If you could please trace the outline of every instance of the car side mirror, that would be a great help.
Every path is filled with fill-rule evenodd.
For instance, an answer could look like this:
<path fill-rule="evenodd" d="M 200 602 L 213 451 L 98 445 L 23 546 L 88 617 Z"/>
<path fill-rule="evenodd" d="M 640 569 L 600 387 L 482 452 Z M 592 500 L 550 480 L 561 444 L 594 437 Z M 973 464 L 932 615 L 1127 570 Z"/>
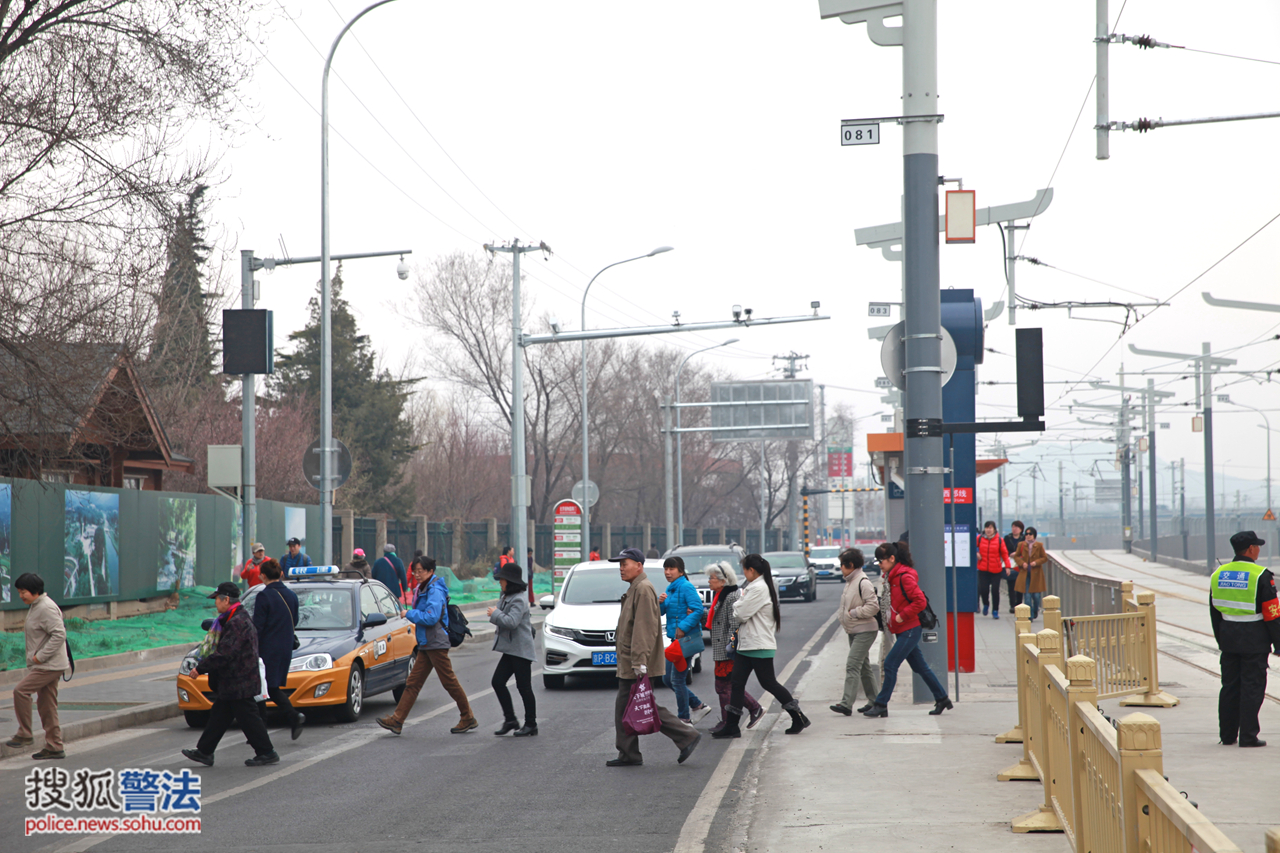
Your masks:
<path fill-rule="evenodd" d="M 214 621 L 213 619 L 205 619 L 201 624 L 202 630 L 207 631 L 211 630 L 213 625 Z"/>
<path fill-rule="evenodd" d="M 365 616 L 362 624 L 362 628 L 370 628 L 385 625 L 388 621 L 386 615 L 380 612 L 374 612 Z"/>
<path fill-rule="evenodd" d="M 554 594 L 546 594 L 541 597 L 538 602 L 541 609 L 548 610 L 554 609 L 556 603 Z"/>

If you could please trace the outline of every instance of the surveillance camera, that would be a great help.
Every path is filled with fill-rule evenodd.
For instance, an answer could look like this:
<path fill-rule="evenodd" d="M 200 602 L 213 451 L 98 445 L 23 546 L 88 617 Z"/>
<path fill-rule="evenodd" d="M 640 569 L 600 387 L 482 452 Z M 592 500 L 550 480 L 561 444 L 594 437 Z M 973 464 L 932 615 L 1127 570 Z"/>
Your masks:
<path fill-rule="evenodd" d="M 410 269 L 408 265 L 402 257 L 396 268 L 397 277 L 401 280 L 408 280 Z"/>
<path fill-rule="evenodd" d="M 749 320 L 754 310 L 750 308 L 746 308 L 742 311 Z"/>
<path fill-rule="evenodd" d="M 557 317 L 552 317 L 549 319 L 549 323 L 552 330 L 553 334 L 559 334 L 561 330 L 561 326 L 559 321 Z"/>
<path fill-rule="evenodd" d="M 734 320 L 736 321 L 740 319 L 742 314 L 742 305 L 735 304 L 732 308 L 732 312 Z"/>
<path fill-rule="evenodd" d="M 816 310 L 820 308 L 820 302 L 815 300 L 816 301 L 811 301 L 810 306 L 811 304 L 811 309 Z"/>

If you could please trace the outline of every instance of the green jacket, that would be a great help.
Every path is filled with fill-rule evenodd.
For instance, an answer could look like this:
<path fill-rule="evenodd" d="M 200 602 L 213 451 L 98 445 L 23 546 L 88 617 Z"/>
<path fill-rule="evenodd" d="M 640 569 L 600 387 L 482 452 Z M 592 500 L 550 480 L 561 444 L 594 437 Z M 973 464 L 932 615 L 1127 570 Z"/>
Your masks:
<path fill-rule="evenodd" d="M 1236 654 L 1264 654 L 1273 649 L 1280 655 L 1280 602 L 1271 571 L 1237 555 L 1235 560 L 1218 568 L 1211 576 L 1209 597 L 1211 621 L 1215 637 L 1221 651 Z"/>

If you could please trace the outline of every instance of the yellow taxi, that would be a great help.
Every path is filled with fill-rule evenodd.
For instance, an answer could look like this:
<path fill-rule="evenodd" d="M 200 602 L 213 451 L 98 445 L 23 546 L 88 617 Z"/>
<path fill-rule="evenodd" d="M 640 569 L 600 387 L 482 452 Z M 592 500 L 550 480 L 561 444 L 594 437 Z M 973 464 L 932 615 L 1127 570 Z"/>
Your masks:
<path fill-rule="evenodd" d="M 336 566 L 309 566 L 290 568 L 284 578 L 299 600 L 299 622 L 295 631 L 300 645 L 293 654 L 284 692 L 294 707 L 303 712 L 316 707 L 333 707 L 340 721 L 355 722 L 359 716 L 366 697 L 391 690 L 397 702 L 404 689 L 416 644 L 413 627 L 400 603 L 381 582 L 346 575 Z M 196 648 L 181 661 L 177 681 L 178 700 L 188 725 L 197 729 L 206 725 L 213 698 L 206 675 L 196 673 Z M 251 616 L 255 600 L 264 585 L 251 588 L 241 599 Z M 206 631 L 212 620 L 206 620 Z"/>

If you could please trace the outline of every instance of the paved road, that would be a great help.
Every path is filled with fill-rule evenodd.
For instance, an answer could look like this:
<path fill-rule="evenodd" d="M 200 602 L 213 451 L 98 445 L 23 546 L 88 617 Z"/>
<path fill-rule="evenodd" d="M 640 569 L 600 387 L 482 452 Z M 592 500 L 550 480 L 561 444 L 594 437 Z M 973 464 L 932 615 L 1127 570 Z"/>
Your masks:
<path fill-rule="evenodd" d="M 291 850 L 324 851 L 495 851 L 611 851 L 672 851 L 686 819 L 711 779 L 729 742 L 705 738 L 694 757 L 678 766 L 675 747 L 661 735 L 644 738 L 645 766 L 607 769 L 603 762 L 614 755 L 612 717 L 616 682 L 573 678 L 563 690 L 547 691 L 535 676 L 541 734 L 522 740 L 493 737 L 501 715 L 488 683 L 497 655 L 476 643 L 454 651 L 454 664 L 482 724 L 480 731 L 458 736 L 447 731 L 456 721 L 456 709 L 432 677 L 400 738 L 382 731 L 373 720 L 393 708 L 390 694 L 370 698 L 358 724 L 339 724 L 330 719 L 313 721 L 296 743 L 281 729 L 271 730 L 283 762 L 271 768 L 246 768 L 242 761 L 253 753 L 234 729 L 222 740 L 215 767 L 207 770 L 181 757 L 179 749 L 194 745 L 197 735 L 180 720 L 73 744 L 64 769 L 142 768 L 199 771 L 203 782 L 203 828 L 200 836 L 151 835 L 22 837 L 24 778 L 35 763 L 21 757 L 0 761 L 0 833 L 6 853 L 43 850 L 146 851 L 176 848 L 186 851 Z M 778 665 L 781 669 L 828 619 L 837 600 L 838 585 L 823 584 L 817 604 L 784 602 Z M 722 809 L 714 814 L 706 850 L 725 850 L 736 791 L 731 783 Z M 694 691 L 715 707 L 710 667 L 694 679 Z M 788 681 L 792 687 L 809 666 L 802 662 Z M 659 701 L 674 709 L 670 691 L 658 690 Z M 700 727 L 706 733 L 718 715 L 714 713 Z M 838 628 L 828 623 L 823 639 Z"/>

